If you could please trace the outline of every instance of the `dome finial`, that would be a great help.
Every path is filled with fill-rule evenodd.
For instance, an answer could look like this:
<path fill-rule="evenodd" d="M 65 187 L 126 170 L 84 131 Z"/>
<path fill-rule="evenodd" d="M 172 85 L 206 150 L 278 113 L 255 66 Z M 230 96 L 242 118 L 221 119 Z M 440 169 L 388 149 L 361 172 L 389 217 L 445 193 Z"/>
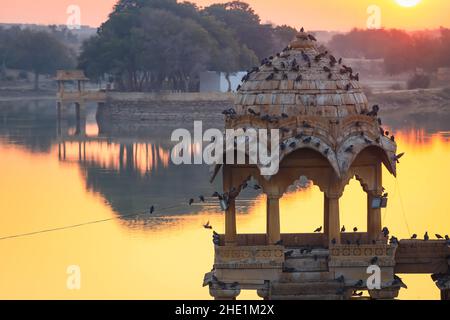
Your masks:
<path fill-rule="evenodd" d="M 314 42 L 317 41 L 315 37 L 313 35 L 306 33 L 304 28 L 303 26 L 297 34 L 296 33 L 296 38 L 291 42 L 290 46 L 293 48 L 302 49 L 315 47 L 315 46 Z"/>

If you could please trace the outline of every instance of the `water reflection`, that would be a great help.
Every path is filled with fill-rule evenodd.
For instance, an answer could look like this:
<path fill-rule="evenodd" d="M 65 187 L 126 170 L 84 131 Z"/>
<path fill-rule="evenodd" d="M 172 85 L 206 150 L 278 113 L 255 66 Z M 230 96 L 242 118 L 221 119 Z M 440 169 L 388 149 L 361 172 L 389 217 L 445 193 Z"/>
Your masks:
<path fill-rule="evenodd" d="M 210 233 L 200 226 L 209 220 L 218 232 L 223 232 L 223 215 L 214 201 L 208 197 L 206 204 L 187 205 L 187 199 L 219 190 L 220 180 L 211 186 L 208 182 L 208 168 L 201 166 L 173 166 L 169 160 L 171 144 L 168 139 L 172 130 L 183 125 L 176 123 L 154 124 L 147 134 L 110 133 L 95 122 L 95 105 L 87 108 L 85 137 L 76 137 L 76 119 L 69 117 L 65 126 L 67 135 L 58 130 L 57 113 L 53 104 L 39 103 L 31 106 L 9 105 L 0 107 L 0 177 L 0 237 L 97 220 L 120 217 L 110 222 L 29 237 L 0 241 L 0 253 L 3 259 L 0 268 L 0 298 L 138 298 L 154 299 L 183 298 L 198 299 L 209 298 L 208 291 L 201 287 L 204 272 L 212 265 L 213 253 Z M 427 229 L 431 234 L 448 232 L 450 225 L 447 183 L 450 179 L 450 145 L 448 141 L 448 129 L 444 126 L 433 131 L 417 128 L 416 122 L 413 128 L 390 125 L 397 138 L 400 152 L 407 152 L 400 165 L 398 180 L 385 173 L 384 185 L 390 194 L 389 208 L 383 211 L 383 221 L 398 238 L 408 238 L 412 233 L 423 234 Z M 322 194 L 313 186 L 290 191 L 281 201 L 281 228 L 284 233 L 310 232 L 322 224 Z M 265 233 L 265 198 L 249 191 L 239 199 L 238 233 Z M 357 226 L 364 232 L 366 221 L 366 199 L 358 182 L 352 181 L 346 190 L 341 204 L 342 222 L 350 228 Z M 427 275 L 403 277 L 411 289 L 402 292 L 401 298 L 438 298 L 439 293 Z M 80 265 L 83 277 L 81 291 L 66 290 L 66 267 L 72 264 Z M 150 204 L 169 209 L 157 211 L 154 217 L 144 216 L 128 218 L 129 213 L 146 212 Z M 256 298 L 254 294 L 244 295 L 240 298 Z"/>

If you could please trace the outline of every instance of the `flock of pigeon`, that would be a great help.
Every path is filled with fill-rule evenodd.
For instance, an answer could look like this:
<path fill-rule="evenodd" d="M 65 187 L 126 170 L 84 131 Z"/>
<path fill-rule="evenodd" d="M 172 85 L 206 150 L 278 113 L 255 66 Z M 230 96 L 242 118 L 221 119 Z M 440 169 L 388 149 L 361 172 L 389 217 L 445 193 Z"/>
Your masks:
<path fill-rule="evenodd" d="M 287 75 L 283 72 L 288 69 L 299 73 L 295 81 L 302 81 L 303 77 L 300 71 L 300 66 L 295 57 L 291 62 L 281 62 L 279 66 L 274 66 L 274 62 L 275 57 L 271 57 L 262 59 L 261 67 L 254 67 L 241 79 L 244 83 L 250 79 L 252 75 L 260 72 L 262 67 L 271 68 L 273 72 L 266 78 L 267 81 L 274 79 L 275 75 L 283 71 L 282 79 L 287 79 Z M 359 72 L 354 76 L 352 68 L 342 64 L 342 57 L 338 60 L 326 51 L 315 56 L 313 61 L 317 63 L 328 56 L 329 62 L 329 67 L 324 65 L 323 70 L 329 73 L 329 79 L 333 78 L 331 68 L 338 64 L 342 66 L 340 70 L 340 74 L 349 74 L 350 80 L 354 80 L 359 81 Z M 382 120 L 378 116 L 380 109 L 379 105 L 373 105 L 371 111 L 362 110 L 360 114 L 377 119 L 381 136 L 387 137 L 393 142 L 395 142 L 395 136 L 391 134 L 383 128 Z M 283 113 L 280 116 L 267 114 L 263 115 L 251 108 L 248 108 L 247 111 L 249 115 L 260 118 L 261 120 L 270 124 L 277 123 L 281 120 L 289 118 L 289 114 Z M 299 133 L 287 146 L 284 142 L 280 142 L 280 149 L 283 151 L 289 147 L 293 149 L 297 147 L 298 142 L 302 142 L 306 144 L 312 143 L 312 137 L 308 136 L 303 133 Z M 381 137 L 377 138 L 373 141 L 367 137 L 362 130 L 361 135 L 367 145 L 376 144 L 382 144 Z M 236 119 L 237 113 L 233 107 L 222 112 L 227 118 Z M 302 51 L 302 57 L 310 68 L 312 61 L 308 54 Z M 299 36 L 316 42 L 316 40 L 312 35 L 304 34 L 303 27 Z M 289 46 L 284 49 L 282 53 L 279 53 L 275 56 L 279 57 L 283 54 L 286 56 L 291 47 Z M 314 128 L 305 120 L 302 125 L 304 129 Z M 288 135 L 292 130 L 281 127 L 282 134 Z M 394 157 L 394 161 L 399 162 L 400 158 L 404 156 L 404 152 Z M 353 153 L 354 146 L 350 145 L 344 152 Z M 331 150 L 326 149 L 322 152 L 327 156 Z M 360 127 L 363 125 L 359 122 L 355 122 L 355 126 Z M 346 86 L 347 91 L 350 90 L 351 85 L 350 83 Z M 320 147 L 320 142 L 316 142 L 316 147 Z M 238 91 L 242 88 L 239 85 Z"/>
<path fill-rule="evenodd" d="M 290 61 L 282 61 L 276 67 L 274 64 L 275 59 L 281 57 L 286 58 L 290 57 L 291 46 L 288 46 L 283 49 L 281 53 L 277 53 L 276 56 L 271 56 L 262 60 L 260 67 L 254 67 L 250 70 L 247 73 L 242 79 L 243 84 L 244 83 L 251 79 L 252 74 L 256 74 L 262 70 L 267 71 L 268 68 L 271 73 L 264 80 L 269 81 L 274 80 L 276 75 L 282 73 L 281 79 L 288 80 L 288 75 L 285 71 L 298 72 L 297 76 L 294 81 L 299 82 L 303 81 L 303 76 L 301 72 L 301 67 L 299 62 L 296 57 Z M 332 69 L 337 65 L 341 66 L 338 72 L 342 75 L 349 75 L 350 80 L 354 80 L 359 81 L 359 73 L 355 74 L 353 73 L 353 69 L 343 64 L 343 59 L 341 58 L 337 59 L 327 51 L 320 53 L 311 58 L 304 50 L 301 50 L 301 57 L 308 68 L 312 68 L 313 63 L 319 64 L 323 59 L 327 58 L 327 64 L 321 69 L 328 73 L 328 78 L 330 81 L 333 77 L 333 73 Z M 298 37 L 304 40 L 318 41 L 312 34 L 304 34 L 304 27 Z M 345 86 L 345 90 L 348 91 L 352 88 L 351 83 L 349 83 Z M 243 85 L 238 85 L 237 92 L 241 89 Z"/>

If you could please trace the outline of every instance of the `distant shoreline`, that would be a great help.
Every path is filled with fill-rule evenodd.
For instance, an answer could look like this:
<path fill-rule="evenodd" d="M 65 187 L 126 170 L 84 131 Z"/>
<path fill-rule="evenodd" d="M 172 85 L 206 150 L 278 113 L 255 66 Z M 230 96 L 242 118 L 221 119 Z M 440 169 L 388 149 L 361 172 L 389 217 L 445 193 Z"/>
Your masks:
<path fill-rule="evenodd" d="M 432 88 L 430 89 L 402 90 L 394 91 L 394 90 L 372 93 L 367 93 L 369 104 L 379 104 L 383 112 L 402 112 L 407 111 L 410 113 L 427 113 L 431 112 L 439 114 L 450 114 L 450 88 Z M 140 104 L 143 107 L 156 101 L 163 104 L 166 102 L 169 108 L 178 102 L 183 103 L 191 103 L 200 102 L 204 104 L 208 102 L 226 102 L 232 105 L 235 97 L 235 93 L 222 93 L 218 92 L 206 93 L 193 92 L 191 93 L 163 93 L 129 92 L 108 92 L 108 100 L 113 102 L 117 105 L 124 101 L 124 108 L 126 108 L 127 102 L 132 102 Z M 48 90 L 35 91 L 33 90 L 4 88 L 6 89 L 0 89 L 0 102 L 29 101 L 56 101 L 56 91 Z"/>

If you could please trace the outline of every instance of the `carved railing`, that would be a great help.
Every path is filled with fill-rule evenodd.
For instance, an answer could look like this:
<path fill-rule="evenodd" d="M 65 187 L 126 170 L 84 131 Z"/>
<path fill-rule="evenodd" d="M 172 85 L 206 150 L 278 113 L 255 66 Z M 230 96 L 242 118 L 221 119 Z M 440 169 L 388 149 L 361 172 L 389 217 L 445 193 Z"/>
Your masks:
<path fill-rule="evenodd" d="M 223 247 L 217 246 L 215 249 L 215 269 L 265 269 L 263 268 L 271 269 L 282 268 L 285 259 L 284 256 L 284 247 L 280 246 L 227 246 Z"/>

